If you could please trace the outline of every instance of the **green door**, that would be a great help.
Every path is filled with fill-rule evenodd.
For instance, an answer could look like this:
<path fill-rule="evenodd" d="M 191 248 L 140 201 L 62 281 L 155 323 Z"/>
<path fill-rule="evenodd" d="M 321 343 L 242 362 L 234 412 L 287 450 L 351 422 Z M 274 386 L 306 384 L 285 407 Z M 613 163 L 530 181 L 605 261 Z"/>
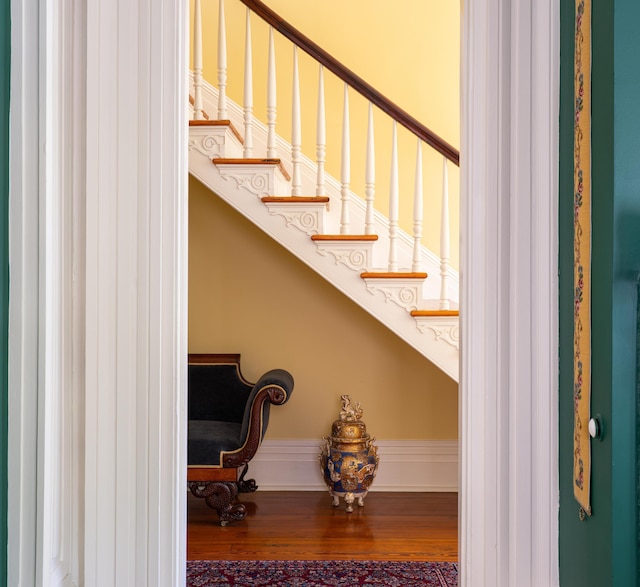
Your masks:
<path fill-rule="evenodd" d="M 8 312 L 9 294 L 8 235 L 9 154 L 9 98 L 10 76 L 10 0 L 0 0 L 0 584 L 5 584 L 7 572 L 7 409 L 8 385 Z"/>
<path fill-rule="evenodd" d="M 559 227 L 560 315 L 560 435 L 559 439 L 560 511 L 560 587 L 631 587 L 640 585 L 638 578 L 638 425 L 639 349 L 640 323 L 638 287 L 640 283 L 640 70 L 638 65 L 640 54 L 640 3 L 635 0 L 592 0 L 592 269 L 591 331 L 592 335 L 592 380 L 591 414 L 600 416 L 603 430 L 602 438 L 592 440 L 591 505 L 593 514 L 582 521 L 578 515 L 579 507 L 573 496 L 573 122 L 573 71 L 575 2 L 561 2 L 561 81 Z"/>

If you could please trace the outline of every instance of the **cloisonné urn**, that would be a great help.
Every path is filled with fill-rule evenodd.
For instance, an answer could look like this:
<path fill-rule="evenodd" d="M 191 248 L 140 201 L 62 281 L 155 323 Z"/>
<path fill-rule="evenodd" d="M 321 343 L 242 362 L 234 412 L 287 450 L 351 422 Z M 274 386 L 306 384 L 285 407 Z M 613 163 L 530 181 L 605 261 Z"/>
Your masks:
<path fill-rule="evenodd" d="M 358 403 L 352 402 L 350 395 L 342 395 L 342 408 L 339 419 L 333 422 L 330 436 L 325 437 L 319 458 L 321 471 L 333 500 L 333 505 L 338 507 L 340 496 L 345 500 L 347 512 L 353 512 L 353 504 L 356 500 L 359 506 L 364 506 L 364 500 L 373 481 L 377 470 L 379 459 L 374 441 L 366 431 L 366 424 L 361 420 L 363 411 Z"/>

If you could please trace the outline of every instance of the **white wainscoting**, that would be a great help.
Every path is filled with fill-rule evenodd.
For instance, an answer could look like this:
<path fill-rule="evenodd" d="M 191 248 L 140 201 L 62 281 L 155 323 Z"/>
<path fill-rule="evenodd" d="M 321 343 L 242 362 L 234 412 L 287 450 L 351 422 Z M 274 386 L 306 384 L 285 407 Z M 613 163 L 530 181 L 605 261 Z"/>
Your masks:
<path fill-rule="evenodd" d="M 376 440 L 380 462 L 376 478 L 370 491 L 397 491 L 414 492 L 427 491 L 458 492 L 458 442 L 454 440 Z M 318 460 L 322 439 L 286 440 L 270 440 L 266 439 L 251 462 L 247 477 L 255 479 L 261 491 L 293 490 L 304 491 L 326 490 L 320 471 Z"/>

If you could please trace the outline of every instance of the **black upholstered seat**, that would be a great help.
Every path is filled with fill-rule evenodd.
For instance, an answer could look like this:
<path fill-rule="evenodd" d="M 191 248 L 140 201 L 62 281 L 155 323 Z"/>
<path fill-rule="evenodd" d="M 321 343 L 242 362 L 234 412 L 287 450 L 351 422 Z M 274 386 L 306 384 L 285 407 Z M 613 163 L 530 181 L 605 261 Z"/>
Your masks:
<path fill-rule="evenodd" d="M 234 451 L 242 446 L 241 435 L 241 424 L 214 420 L 189 420 L 188 433 L 188 465 L 209 466 L 220 466 L 222 453 Z"/>

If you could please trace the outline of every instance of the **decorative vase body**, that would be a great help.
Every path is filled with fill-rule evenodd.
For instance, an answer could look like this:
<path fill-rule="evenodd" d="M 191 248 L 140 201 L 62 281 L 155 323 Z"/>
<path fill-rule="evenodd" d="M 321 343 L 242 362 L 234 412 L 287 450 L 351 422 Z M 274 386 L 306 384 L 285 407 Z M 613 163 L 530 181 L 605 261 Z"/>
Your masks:
<path fill-rule="evenodd" d="M 377 470 L 379 459 L 377 455 L 377 448 L 373 443 L 374 439 L 366 432 L 366 425 L 361 419 L 362 411 L 357 403 L 352 403 L 350 396 L 342 396 L 343 408 L 340 414 L 340 419 L 335 421 L 332 426 L 331 436 L 324 437 L 324 444 L 319 458 L 321 470 L 330 493 L 333 499 L 333 505 L 338 507 L 340 497 L 344 497 L 348 512 L 353 512 L 353 504 L 356 499 L 359 506 L 364 506 L 364 500 L 373 481 Z"/>

